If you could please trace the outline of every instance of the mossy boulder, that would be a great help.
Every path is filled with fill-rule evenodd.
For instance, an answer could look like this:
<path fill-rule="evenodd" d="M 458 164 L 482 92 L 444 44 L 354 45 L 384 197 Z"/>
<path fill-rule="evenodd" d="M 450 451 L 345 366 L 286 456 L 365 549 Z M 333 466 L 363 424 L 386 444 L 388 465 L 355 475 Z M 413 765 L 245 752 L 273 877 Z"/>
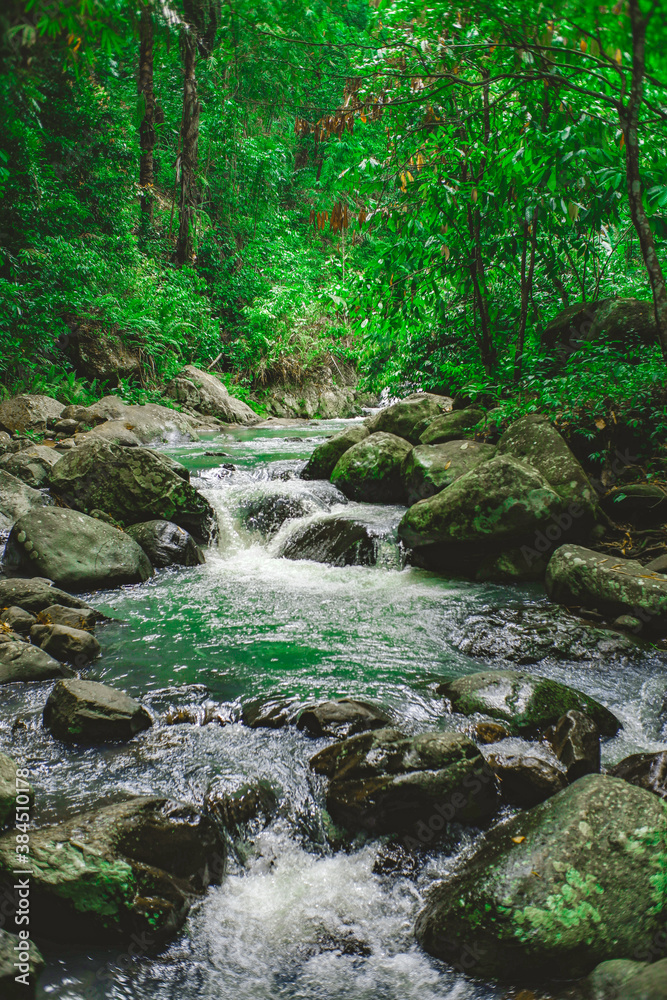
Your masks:
<path fill-rule="evenodd" d="M 402 438 L 415 445 L 419 443 L 418 427 L 426 421 L 430 421 L 451 408 L 452 402 L 451 398 L 428 393 L 416 393 L 407 398 L 382 409 L 367 421 L 367 425 L 371 433 L 385 432 Z"/>
<path fill-rule="evenodd" d="M 461 968 L 476 978 L 513 979 L 527 975 L 575 978 L 589 973 L 598 963 L 613 958 L 631 958 L 649 948 L 663 930 L 667 911 L 667 808 L 657 797 L 609 776 L 587 775 L 542 804 L 494 828 L 485 837 L 476 853 L 451 877 L 432 891 L 415 927 L 419 941 L 429 953 Z"/>
<path fill-rule="evenodd" d="M 118 586 L 129 583 L 145 582 L 152 574 L 151 565 L 141 547 L 125 533 L 99 519 L 91 518 L 74 510 L 55 507 L 35 510 L 16 521 L 5 548 L 4 563 L 12 573 L 36 573 L 63 586 L 78 591 Z"/>
<path fill-rule="evenodd" d="M 149 448 L 126 448 L 99 440 L 94 440 L 64 456 L 51 471 L 51 489 L 71 506 L 85 513 L 100 510 L 126 525 L 157 519 L 172 521 L 199 538 L 209 538 L 215 522 L 214 512 L 206 499 Z"/>
<path fill-rule="evenodd" d="M 408 441 L 391 433 L 377 432 L 348 449 L 338 461 L 330 477 L 332 483 L 336 486 L 350 499 L 360 501 L 393 504 L 404 503 L 405 495 L 401 474 L 402 462 L 413 447 Z"/>
<path fill-rule="evenodd" d="M 27 431 L 44 432 L 47 428 L 47 423 L 51 420 L 55 421 L 61 416 L 63 409 L 63 404 L 48 396 L 37 394 L 23 394 L 4 400 L 0 405 L 0 428 L 12 434 L 17 432 L 22 434 Z"/>
<path fill-rule="evenodd" d="M 178 377 L 168 384 L 167 389 L 168 394 L 178 401 L 183 402 L 205 414 L 218 418 L 226 423 L 248 425 L 260 423 L 262 419 L 244 402 L 230 395 L 226 386 L 212 373 L 199 369 L 192 365 L 187 365 Z"/>
<path fill-rule="evenodd" d="M 341 457 L 348 449 L 368 437 L 370 432 L 364 424 L 355 424 L 354 426 L 346 428 L 324 441 L 316 447 L 301 474 L 302 478 L 308 480 L 329 479 L 333 470 Z"/>
<path fill-rule="evenodd" d="M 51 470 L 63 456 L 53 448 L 35 444 L 16 453 L 3 456 L 0 460 L 0 467 L 32 488 L 37 489 L 47 486 Z"/>
<path fill-rule="evenodd" d="M 191 567 L 199 565 L 205 562 L 204 554 L 190 534 L 183 528 L 173 522 L 162 520 L 153 520 L 128 526 L 126 532 L 143 550 L 154 568 L 162 568 L 172 565 Z"/>
<path fill-rule="evenodd" d="M 410 505 L 434 495 L 449 486 L 459 478 L 479 465 L 494 458 L 496 447 L 478 442 L 457 440 L 435 445 L 418 445 L 405 458 L 401 470 L 407 501 Z"/>
<path fill-rule="evenodd" d="M 442 414 L 438 416 L 420 429 L 419 443 L 427 445 L 439 444 L 454 440 L 458 440 L 473 437 L 473 430 L 484 418 L 484 411 L 476 407 L 471 407 Z"/>
<path fill-rule="evenodd" d="M 603 736 L 614 736 L 621 727 L 619 720 L 606 708 L 592 698 L 575 689 L 552 680 L 535 676 L 522 671 L 496 670 L 478 672 L 446 681 L 438 686 L 437 692 L 447 698 L 455 712 L 468 716 L 482 714 L 509 724 L 512 733 L 533 735 L 542 734 L 570 710 L 582 712 L 596 723 Z"/>
<path fill-rule="evenodd" d="M 51 692 L 44 708 L 43 722 L 56 738 L 72 743 L 98 743 L 108 741 L 126 741 L 152 726 L 152 719 L 148 711 L 138 702 L 124 693 L 101 683 L 76 679 L 58 681 Z"/>
<path fill-rule="evenodd" d="M 8 532 L 19 517 L 37 507 L 48 505 L 50 501 L 45 494 L 29 486 L 24 482 L 4 469 L 0 469 L 0 533 Z"/>

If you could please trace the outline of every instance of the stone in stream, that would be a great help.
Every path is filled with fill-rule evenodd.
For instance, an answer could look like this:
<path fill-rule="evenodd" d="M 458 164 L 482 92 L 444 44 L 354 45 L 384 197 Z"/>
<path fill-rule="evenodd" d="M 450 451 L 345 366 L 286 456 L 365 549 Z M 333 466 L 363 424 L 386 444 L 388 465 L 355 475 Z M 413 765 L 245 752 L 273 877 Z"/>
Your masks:
<path fill-rule="evenodd" d="M 17 682 L 40 681 L 72 676 L 73 672 L 70 668 L 56 660 L 44 651 L 23 641 L 10 641 L 0 643 L 0 685 Z"/>
<path fill-rule="evenodd" d="M 46 431 L 48 420 L 58 420 L 63 410 L 63 404 L 47 396 L 36 394 L 23 394 L 8 399 L 0 403 L 0 427 L 11 434 L 18 433 L 23 434 L 27 431 L 42 432 Z"/>
<path fill-rule="evenodd" d="M 273 537 L 286 521 L 299 519 L 328 509 L 328 505 L 314 495 L 304 491 L 300 481 L 286 482 L 277 481 L 262 484 L 243 496 L 237 509 L 237 515 L 248 530 L 257 531 L 269 538 Z M 343 502 L 347 502 L 343 496 Z"/>
<path fill-rule="evenodd" d="M 92 608 L 82 600 L 52 585 L 50 580 L 40 577 L 36 577 L 28 579 L 6 579 L 0 578 L 0 607 L 17 606 L 31 613 L 36 614 L 55 604 L 74 609 L 81 609 L 91 612 Z M 97 616 L 98 620 L 104 617 L 97 612 L 92 612 Z"/>
<path fill-rule="evenodd" d="M 255 699 L 243 705 L 241 718 L 244 725 L 253 729 L 261 728 L 278 729 L 295 723 L 298 715 L 300 704 L 297 699 L 292 699 L 280 697 L 268 697 Z"/>
<path fill-rule="evenodd" d="M 567 784 L 566 776 L 556 766 L 537 756 L 514 754 L 504 754 L 500 751 L 487 757 L 487 762 L 499 780 L 501 796 L 507 803 L 523 808 L 530 808 L 544 801 L 565 788 Z"/>
<path fill-rule="evenodd" d="M 33 1000 L 38 978 L 44 966 L 44 960 L 36 946 L 29 937 L 28 928 L 20 927 L 21 937 L 0 929 L 0 994 L 4 1000 Z"/>
<path fill-rule="evenodd" d="M 632 755 L 622 760 L 608 769 L 608 774 L 622 779 L 647 791 L 651 792 L 661 798 L 667 800 L 667 750 L 655 753 L 641 753 Z"/>
<path fill-rule="evenodd" d="M 10 629 L 23 636 L 28 636 L 33 625 L 37 624 L 37 619 L 32 615 L 21 608 L 13 606 L 11 606 L 0 613 L 0 621 Z"/>
<path fill-rule="evenodd" d="M 36 490 L 47 486 L 52 468 L 60 461 L 62 455 L 53 448 L 39 445 L 36 445 L 23 449 L 17 453 L 3 456 L 0 460 L 0 468 Z"/>
<path fill-rule="evenodd" d="M 278 805 L 278 795 L 270 783 L 264 779 L 230 781 L 219 777 L 208 787 L 204 802 L 205 813 L 211 816 L 220 828 L 227 831 L 233 838 L 241 837 L 245 827 L 254 820 L 260 820 L 264 826 L 276 812 Z"/>
<path fill-rule="evenodd" d="M 603 554 L 575 544 L 564 544 L 555 551 L 548 564 L 545 580 L 548 595 L 553 601 L 569 606 L 590 608 L 615 619 L 618 615 L 630 615 L 638 619 L 646 632 L 664 634 L 667 630 L 667 578 L 662 574 L 648 570 L 636 561 Z"/>
<path fill-rule="evenodd" d="M 403 461 L 412 448 L 411 444 L 406 440 L 389 433 L 380 432 L 372 434 L 347 450 L 338 461 L 331 475 L 331 482 L 336 486 L 349 498 L 353 500 L 373 503 L 400 504 L 404 502 L 405 493 L 401 477 L 401 467 Z"/>
<path fill-rule="evenodd" d="M 545 802 L 487 832 L 475 854 L 463 862 L 454 875 L 433 889 L 417 921 L 416 934 L 425 950 L 477 978 L 510 979 L 526 976 L 573 978 L 585 975 L 603 960 L 646 954 L 664 932 L 664 913 L 667 906 L 667 808 L 658 798 L 613 777 L 589 774 Z"/>
<path fill-rule="evenodd" d="M 357 424 L 339 432 L 321 443 L 316 447 L 301 474 L 302 478 L 306 480 L 329 479 L 338 461 L 349 448 L 368 437 L 370 432 L 364 424 Z"/>
<path fill-rule="evenodd" d="M 437 417 L 421 430 L 419 441 L 422 445 L 434 445 L 473 436 L 472 430 L 484 419 L 484 411 L 476 407 L 471 407 L 443 414 Z"/>
<path fill-rule="evenodd" d="M 114 940 L 123 945 L 140 939 L 143 953 L 157 950 L 177 933 L 186 918 L 194 897 L 204 892 L 210 882 L 219 882 L 224 872 L 226 851 L 212 821 L 192 806 L 159 798 L 141 797 L 83 813 L 54 826 L 46 826 L 30 832 L 30 928 L 35 934 L 69 942 L 79 940 L 109 947 Z M 10 892 L 15 880 L 16 844 L 13 832 L 0 837 L 0 890 Z"/>
<path fill-rule="evenodd" d="M 190 534 L 173 522 L 161 520 L 153 520 L 132 525 L 126 529 L 126 533 L 138 543 L 155 569 L 175 565 L 190 567 L 205 563 L 204 554 Z"/>
<path fill-rule="evenodd" d="M 392 723 L 390 717 L 379 707 L 366 702 L 345 698 L 324 702 L 314 706 L 306 706 L 297 719 L 297 728 L 316 738 L 325 736 L 344 739 L 362 732 L 386 727 Z"/>
<path fill-rule="evenodd" d="M 24 514 L 37 507 L 46 506 L 51 502 L 45 494 L 28 486 L 20 479 L 12 475 L 4 469 L 0 469 L 0 532 L 9 531 L 16 520 Z"/>
<path fill-rule="evenodd" d="M 294 527 L 280 542 L 277 552 L 278 557 L 294 560 L 308 560 L 336 566 L 361 565 L 371 566 L 376 564 L 380 542 L 391 532 L 386 525 L 381 525 L 374 519 L 357 512 L 353 514 L 339 513 L 327 514 Z"/>
<path fill-rule="evenodd" d="M 332 745 L 319 752 L 310 761 L 310 768 L 330 779 L 326 799 L 326 809 L 335 823 L 352 830 L 364 830 L 373 834 L 400 832 L 406 834 L 418 844 L 430 840 L 450 822 L 480 824 L 494 814 L 498 803 L 495 779 L 477 747 L 463 735 L 454 733 L 424 733 L 410 737 L 395 729 L 385 728 L 358 735 Z"/>
<path fill-rule="evenodd" d="M 371 433 L 385 432 L 406 440 L 415 445 L 419 443 L 418 426 L 427 420 L 432 420 L 452 407 L 452 398 L 428 393 L 416 393 L 404 399 L 384 408 L 366 421 L 366 425 Z"/>
<path fill-rule="evenodd" d="M 583 693 L 558 682 L 519 671 L 496 670 L 478 672 L 446 681 L 437 687 L 437 693 L 443 695 L 451 704 L 453 711 L 467 716 L 483 714 L 508 724 L 513 734 L 542 734 L 571 709 L 582 712 L 594 721 L 604 736 L 614 736 L 622 725 L 607 708 Z"/>
<path fill-rule="evenodd" d="M 136 542 L 125 533 L 101 521 L 74 510 L 55 507 L 35 510 L 19 519 L 13 527 L 5 549 L 4 563 L 11 573 L 37 573 L 64 587 L 79 591 L 120 586 L 124 584 L 145 582 L 152 574 L 152 568 L 144 552 Z"/>
<path fill-rule="evenodd" d="M 21 787 L 17 790 L 17 766 L 13 759 L 4 753 L 0 753 L 0 829 L 9 826 L 13 827 L 16 819 L 17 797 L 18 793 L 27 794 L 31 802 L 34 798 L 34 790 L 20 778 Z"/>
<path fill-rule="evenodd" d="M 215 375 L 188 364 L 178 376 L 167 385 L 167 393 L 173 398 L 205 414 L 213 416 L 227 423 L 249 425 L 260 423 L 262 419 L 245 403 L 231 395 L 225 386 Z"/>
<path fill-rule="evenodd" d="M 563 715 L 553 727 L 545 735 L 559 761 L 563 764 L 567 772 L 567 780 L 571 783 L 586 774 L 600 772 L 600 732 L 594 720 L 576 710 L 570 710 Z"/>
<path fill-rule="evenodd" d="M 57 604 L 53 604 L 38 613 L 37 618 L 39 623 L 47 625 L 64 625 L 74 629 L 91 631 L 102 616 L 93 609 L 83 607 L 76 609 Z"/>
<path fill-rule="evenodd" d="M 80 669 L 86 666 L 101 654 L 100 642 L 90 632 L 61 624 L 35 624 L 30 631 L 32 642 L 49 654 L 60 661 L 70 663 Z"/>
<path fill-rule="evenodd" d="M 494 446 L 472 441 L 456 440 L 441 444 L 417 446 L 409 453 L 402 464 L 401 473 L 408 504 L 412 505 L 420 500 L 430 497 L 451 485 L 454 481 L 480 464 L 494 457 L 496 450 Z"/>
<path fill-rule="evenodd" d="M 173 521 L 199 538 L 209 538 L 215 523 L 215 515 L 208 501 L 174 471 L 169 461 L 165 461 L 148 448 L 124 448 L 101 441 L 94 441 L 65 455 L 52 470 L 51 489 L 75 508 L 86 513 L 98 508 L 124 524 L 132 524 L 158 518 Z"/>
<path fill-rule="evenodd" d="M 72 679 L 58 681 L 51 692 L 44 708 L 43 717 L 44 724 L 56 738 L 69 742 L 96 743 L 107 741 L 127 741 L 142 731 L 152 726 L 152 717 L 141 704 L 124 693 L 97 682 Z"/>

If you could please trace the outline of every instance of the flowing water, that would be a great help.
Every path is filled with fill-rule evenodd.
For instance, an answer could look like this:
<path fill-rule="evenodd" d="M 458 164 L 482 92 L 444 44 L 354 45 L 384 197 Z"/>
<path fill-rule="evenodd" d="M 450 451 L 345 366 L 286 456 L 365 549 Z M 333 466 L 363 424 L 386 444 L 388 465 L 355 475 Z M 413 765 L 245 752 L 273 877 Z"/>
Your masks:
<path fill-rule="evenodd" d="M 444 851 L 424 856 L 414 877 L 374 874 L 378 842 L 358 842 L 350 852 L 333 852 L 326 844 L 321 821 L 322 787 L 309 773 L 308 760 L 325 742 L 293 730 L 250 729 L 240 724 L 241 704 L 259 696 L 283 696 L 301 702 L 349 695 L 383 703 L 405 731 L 462 728 L 466 721 L 449 715 L 434 691 L 436 679 L 492 666 L 513 666 L 536 633 L 543 652 L 530 669 L 572 684 L 601 700 L 621 717 L 625 729 L 604 747 L 603 760 L 613 763 L 630 753 L 661 746 L 665 656 L 660 652 L 600 653 L 595 634 L 580 639 L 569 659 L 549 648 L 567 638 L 574 621 L 547 603 L 542 589 L 456 581 L 404 566 L 395 536 L 401 509 L 349 504 L 329 486 L 294 479 L 318 440 L 345 425 L 335 420 L 280 429 L 239 430 L 168 450 L 191 470 L 194 482 L 215 506 L 220 527 L 218 540 L 199 569 L 161 571 L 146 584 L 89 596 L 89 601 L 118 620 L 97 628 L 104 654 L 85 675 L 122 688 L 148 705 L 158 724 L 129 744 L 76 750 L 52 740 L 39 723 L 49 686 L 6 687 L 0 746 L 30 768 L 36 793 L 35 820 L 39 825 L 126 796 L 157 793 L 201 805 L 210 782 L 265 777 L 281 797 L 278 815 L 266 829 L 256 829 L 244 866 L 232 858 L 226 878 L 194 908 L 182 935 L 163 955 L 59 947 L 45 950 L 48 963 L 37 995 L 55 1000 L 407 1000 L 489 1000 L 506 995 L 501 989 L 469 980 L 423 954 L 413 940 L 413 923 L 429 884 L 447 872 L 473 841 L 475 832 L 466 831 Z M 339 567 L 278 557 L 287 539 L 306 522 L 324 519 L 339 511 L 364 518 L 376 535 L 377 565 Z M 262 518 L 267 495 L 276 496 L 295 516 L 280 527 Z"/>

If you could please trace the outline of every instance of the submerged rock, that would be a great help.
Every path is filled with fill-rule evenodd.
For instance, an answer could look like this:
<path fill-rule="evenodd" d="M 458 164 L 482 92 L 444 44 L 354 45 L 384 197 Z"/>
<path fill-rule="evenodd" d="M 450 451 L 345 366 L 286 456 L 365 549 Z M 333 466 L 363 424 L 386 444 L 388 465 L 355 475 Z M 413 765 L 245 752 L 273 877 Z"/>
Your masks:
<path fill-rule="evenodd" d="M 424 445 L 430 445 L 439 444 L 472 436 L 472 430 L 484 417 L 484 410 L 474 407 L 443 414 L 437 417 L 421 430 L 419 442 Z"/>
<path fill-rule="evenodd" d="M 101 653 L 101 648 L 97 639 L 88 631 L 61 624 L 35 624 L 31 629 L 30 635 L 33 643 L 58 660 L 71 663 L 80 669 L 87 665 Z"/>
<path fill-rule="evenodd" d="M 51 470 L 62 458 L 61 453 L 50 447 L 36 445 L 24 449 L 14 454 L 6 455 L 0 459 L 0 468 L 17 478 L 34 489 L 39 489 L 48 485 Z"/>
<path fill-rule="evenodd" d="M 373 433 L 369 437 L 348 449 L 339 460 L 331 475 L 331 482 L 352 500 L 393 504 L 403 503 L 405 495 L 401 477 L 401 464 L 413 446 L 408 441 L 389 433 Z"/>
<path fill-rule="evenodd" d="M 612 713 L 598 702 L 581 692 L 552 680 L 531 675 L 520 671 L 496 670 L 470 674 L 442 683 L 436 690 L 448 699 L 454 711 L 468 716 L 480 713 L 509 724 L 511 731 L 517 734 L 542 734 L 571 709 L 584 713 L 594 721 L 603 735 L 614 736 L 622 726 Z"/>
<path fill-rule="evenodd" d="M 152 726 L 152 717 L 141 704 L 124 693 L 97 682 L 73 679 L 58 681 L 51 692 L 45 706 L 43 716 L 44 724 L 56 738 L 69 742 L 95 743 L 118 740 L 123 741 L 131 739 L 138 733 Z"/>
<path fill-rule="evenodd" d="M 48 421 L 58 419 L 63 411 L 63 404 L 48 396 L 36 394 L 23 394 L 8 399 L 0 403 L 0 427 L 11 434 L 18 433 L 23 434 L 27 431 L 42 432 L 46 431 Z"/>
<path fill-rule="evenodd" d="M 482 463 L 493 458 L 496 450 L 494 446 L 472 441 L 455 441 L 434 445 L 421 445 L 413 449 L 407 456 L 402 465 L 401 473 L 408 503 L 410 505 L 434 495 L 449 486 L 460 477 Z"/>
<path fill-rule="evenodd" d="M 64 823 L 31 831 L 30 838 L 30 908 L 31 929 L 54 940 L 96 942 L 108 947 L 114 939 L 127 944 L 139 935 L 144 953 L 156 950 L 177 933 L 187 916 L 194 897 L 224 874 L 225 848 L 211 821 L 191 806 L 159 798 L 136 798 L 72 817 Z M 13 832 L 0 837 L 0 887 L 9 893 L 15 880 L 16 846 Z"/>
<path fill-rule="evenodd" d="M 381 541 L 392 533 L 391 526 L 378 524 L 377 520 L 358 512 L 353 514 L 340 513 L 328 514 L 296 526 L 283 538 L 279 540 L 277 556 L 293 560 L 308 560 L 336 566 L 359 565 L 371 566 L 376 564 Z"/>
<path fill-rule="evenodd" d="M 152 574 L 152 568 L 142 549 L 128 535 L 98 519 L 91 518 L 74 510 L 53 507 L 35 510 L 21 518 L 14 525 L 5 549 L 4 563 L 12 573 L 36 572 L 60 585 L 76 590 L 84 590 L 119 586 L 123 584 L 145 582 Z"/>
<path fill-rule="evenodd" d="M 667 809 L 657 798 L 620 780 L 600 775 L 587 775 L 542 804 L 492 829 L 484 838 L 477 852 L 459 868 L 455 875 L 433 889 L 417 922 L 416 935 L 426 951 L 478 978 L 510 979 L 531 975 L 575 978 L 586 974 L 598 963 L 611 958 L 630 957 L 648 950 L 663 928 L 667 893 L 664 871 L 667 860 Z"/>
<path fill-rule="evenodd" d="M 296 722 L 300 706 L 298 700 L 281 697 L 269 697 L 255 699 L 243 705 L 242 712 L 242 723 L 252 729 L 261 728 L 278 729 Z"/>
<path fill-rule="evenodd" d="M 20 927 L 24 934 L 21 938 L 0 928 L 0 990 L 3 1000 L 30 1000 L 34 997 L 38 978 L 44 966 L 44 961 L 38 949 L 30 939 L 24 937 L 30 932 L 24 927 Z M 27 976 L 21 981 L 17 981 L 17 976 Z M 16 963 L 26 968 L 17 967 Z"/>
<path fill-rule="evenodd" d="M 334 822 L 352 830 L 365 830 L 374 834 L 397 832 L 408 834 L 420 844 L 426 836 L 429 841 L 450 822 L 478 824 L 493 814 L 497 806 L 497 793 L 494 779 L 477 747 L 463 735 L 450 733 L 424 733 L 414 737 L 406 736 L 398 730 L 387 728 L 355 736 L 327 747 L 310 760 L 311 769 L 330 778 L 326 801 L 327 809 Z"/>
<path fill-rule="evenodd" d="M 327 701 L 315 706 L 306 707 L 299 716 L 296 727 L 305 731 L 311 736 L 316 737 L 330 736 L 339 739 L 344 739 L 362 732 L 385 727 L 391 724 L 391 719 L 382 709 L 369 703 L 352 699 L 343 698 L 335 701 Z"/>
<path fill-rule="evenodd" d="M 0 684 L 19 682 L 39 681 L 72 676 L 73 672 L 70 668 L 59 662 L 44 651 L 23 641 L 10 641 L 0 643 Z"/>
<path fill-rule="evenodd" d="M 303 485 L 297 481 L 287 482 L 266 482 L 242 498 L 237 514 L 248 529 L 258 531 L 269 538 L 275 535 L 286 521 L 299 519 L 329 508 L 329 504 L 303 489 Z"/>
<path fill-rule="evenodd" d="M 431 420 L 437 417 L 445 411 L 451 409 L 452 401 L 450 397 L 436 395 L 428 393 L 416 393 L 414 395 L 382 409 L 367 421 L 368 428 L 372 433 L 385 432 L 406 440 L 415 445 L 419 443 L 418 426 L 426 420 Z"/>
<path fill-rule="evenodd" d="M 154 568 L 162 568 L 172 565 L 178 565 L 190 567 L 205 563 L 204 554 L 190 534 L 183 528 L 172 522 L 161 520 L 153 520 L 132 525 L 126 529 L 126 533 L 138 543 Z"/>
<path fill-rule="evenodd" d="M 667 800 L 667 750 L 655 753 L 642 753 L 631 755 L 608 769 L 607 773 L 612 776 L 620 778 L 647 791 L 651 792 L 660 798 Z"/>
<path fill-rule="evenodd" d="M 301 474 L 302 478 L 308 480 L 329 479 L 338 461 L 349 448 L 363 440 L 369 436 L 369 429 L 363 424 L 357 424 L 339 432 L 323 442 L 316 447 Z"/>

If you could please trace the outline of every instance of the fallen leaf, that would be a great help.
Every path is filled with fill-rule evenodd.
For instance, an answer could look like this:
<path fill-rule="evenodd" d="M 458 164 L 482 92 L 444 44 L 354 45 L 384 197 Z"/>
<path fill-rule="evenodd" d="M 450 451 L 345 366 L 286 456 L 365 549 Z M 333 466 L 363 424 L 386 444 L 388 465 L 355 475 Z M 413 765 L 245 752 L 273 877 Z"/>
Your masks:
<path fill-rule="evenodd" d="M 519 844 L 525 841 L 527 837 L 523 836 L 518 836 L 520 837 L 515 837 L 511 838 L 513 842 Z"/>
<path fill-rule="evenodd" d="M 603 418 L 599 418 L 595 420 L 595 426 L 600 430 L 604 429 L 606 427 L 606 423 L 604 419 Z"/>

